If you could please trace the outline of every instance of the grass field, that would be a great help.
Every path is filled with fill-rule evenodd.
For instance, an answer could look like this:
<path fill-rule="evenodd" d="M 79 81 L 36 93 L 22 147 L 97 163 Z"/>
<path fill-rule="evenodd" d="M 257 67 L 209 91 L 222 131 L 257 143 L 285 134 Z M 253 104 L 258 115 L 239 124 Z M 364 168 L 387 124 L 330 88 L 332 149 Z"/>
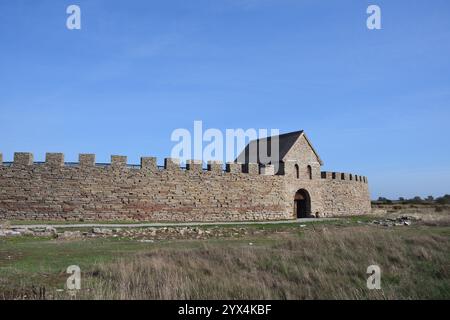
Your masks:
<path fill-rule="evenodd" d="M 238 237 L 221 237 L 205 240 L 188 239 L 156 241 L 152 243 L 136 241 L 125 237 L 63 240 L 26 236 L 22 237 L 0 238 L 0 299 L 67 299 L 71 297 L 65 289 L 67 266 L 79 265 L 82 272 L 82 288 L 77 294 L 77 299 L 394 299 L 450 299 L 450 226 L 447 213 L 440 213 L 441 219 L 418 222 L 411 225 L 387 228 L 369 223 L 374 217 L 355 217 L 326 222 L 282 225 L 255 225 L 242 227 L 250 231 Z M 366 268 L 373 264 L 379 265 L 382 271 L 381 290 L 369 290 L 366 286 L 367 277 Z M 232 226 L 219 226 L 226 229 Z"/>

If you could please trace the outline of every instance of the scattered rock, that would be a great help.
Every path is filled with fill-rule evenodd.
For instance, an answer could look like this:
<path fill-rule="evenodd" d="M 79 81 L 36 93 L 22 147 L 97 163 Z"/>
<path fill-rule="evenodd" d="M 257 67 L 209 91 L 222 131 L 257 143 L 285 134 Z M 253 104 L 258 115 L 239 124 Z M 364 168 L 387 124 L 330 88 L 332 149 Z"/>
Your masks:
<path fill-rule="evenodd" d="M 45 228 L 45 232 L 52 233 L 52 234 L 56 234 L 57 232 L 57 230 L 53 227 L 48 226 Z"/>
<path fill-rule="evenodd" d="M 82 237 L 82 233 L 79 231 L 65 231 L 62 233 L 57 234 L 57 238 L 60 239 L 73 239 L 80 238 Z"/>
<path fill-rule="evenodd" d="M 113 230 L 104 228 L 93 228 L 92 233 L 102 235 L 111 235 L 113 234 Z"/>
<path fill-rule="evenodd" d="M 35 232 L 31 231 L 33 230 L 25 229 L 22 233 L 21 231 L 21 235 L 30 236 L 34 236 L 36 235 Z"/>
<path fill-rule="evenodd" d="M 39 227 L 10 229 L 0 229 L 0 237 L 25 235 L 42 236 L 47 236 L 59 239 L 97 238 L 113 237 L 120 239 L 127 239 L 139 241 L 148 242 L 163 240 L 192 239 L 206 240 L 212 238 L 241 238 L 247 236 L 257 236 L 272 232 L 270 230 L 258 229 L 243 227 L 223 227 L 176 226 L 168 227 L 116 228 L 112 229 L 104 228 L 93 228 L 88 231 L 66 231 L 58 233 L 54 227 Z M 299 226 L 303 228 L 307 226 L 303 224 Z"/>
<path fill-rule="evenodd" d="M 0 230 L 0 236 L 20 236 L 21 234 L 22 233 L 14 230 L 10 230 L 6 229 L 8 230 Z"/>
<path fill-rule="evenodd" d="M 413 221 L 417 221 L 419 220 L 414 217 L 406 216 L 400 216 L 402 217 L 394 218 L 387 218 L 383 220 L 373 220 L 372 223 L 373 224 L 381 225 L 386 227 L 399 226 L 409 226 L 411 225 Z"/>

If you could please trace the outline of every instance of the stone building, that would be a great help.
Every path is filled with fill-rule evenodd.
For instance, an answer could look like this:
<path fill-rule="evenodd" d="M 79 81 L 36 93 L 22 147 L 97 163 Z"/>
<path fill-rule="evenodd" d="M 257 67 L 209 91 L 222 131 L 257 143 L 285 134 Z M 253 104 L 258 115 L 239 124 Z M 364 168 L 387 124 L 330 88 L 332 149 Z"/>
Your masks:
<path fill-rule="evenodd" d="M 209 162 L 205 170 L 202 166 L 202 162 L 194 160 L 188 162 L 185 168 L 180 167 L 179 160 L 166 157 L 163 167 L 158 166 L 156 158 L 142 157 L 140 165 L 128 165 L 126 156 L 111 156 L 111 164 L 96 164 L 94 154 L 80 154 L 78 163 L 66 163 L 62 153 L 47 153 L 45 163 L 34 162 L 32 153 L 15 153 L 13 163 L 3 163 L 0 153 L 0 219 L 19 220 L 123 220 L 156 221 L 225 221 L 282 220 L 315 216 L 326 217 L 345 215 L 366 214 L 370 212 L 370 200 L 367 177 L 339 172 L 321 172 L 323 162 L 303 131 L 299 131 L 272 137 L 251 141 L 234 162 L 226 164 L 225 170 L 221 162 Z M 264 145 L 271 149 L 274 141 L 278 141 L 278 157 L 269 161 L 260 157 L 260 148 Z"/>

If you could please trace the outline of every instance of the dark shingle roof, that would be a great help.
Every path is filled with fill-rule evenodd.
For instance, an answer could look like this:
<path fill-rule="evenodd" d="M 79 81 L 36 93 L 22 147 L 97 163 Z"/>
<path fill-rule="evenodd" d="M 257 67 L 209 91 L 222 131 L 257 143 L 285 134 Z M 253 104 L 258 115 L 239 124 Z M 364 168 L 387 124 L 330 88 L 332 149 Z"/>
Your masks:
<path fill-rule="evenodd" d="M 303 134 L 303 130 L 300 131 L 292 132 L 275 136 L 254 140 L 250 142 L 237 158 L 235 162 L 242 163 L 261 163 L 266 164 L 267 161 L 262 161 L 259 157 L 259 152 L 261 141 L 264 143 L 267 141 L 267 146 L 268 152 L 266 153 L 262 152 L 262 154 L 266 154 L 271 156 L 271 145 L 272 139 L 277 138 L 279 139 L 279 148 L 278 161 L 281 161 L 292 147 L 299 137 Z M 278 162 L 276 161 L 272 160 L 271 163 Z M 249 154 L 251 149 L 252 153 L 253 154 Z"/>

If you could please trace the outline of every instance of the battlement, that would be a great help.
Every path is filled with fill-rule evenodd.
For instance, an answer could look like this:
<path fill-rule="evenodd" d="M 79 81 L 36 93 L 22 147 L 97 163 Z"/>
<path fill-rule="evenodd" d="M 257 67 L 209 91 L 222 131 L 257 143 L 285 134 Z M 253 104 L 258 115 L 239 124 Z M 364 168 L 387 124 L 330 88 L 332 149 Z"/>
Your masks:
<path fill-rule="evenodd" d="M 204 169 L 202 160 L 188 160 L 185 167 L 180 166 L 180 159 L 174 158 L 164 158 L 164 165 L 157 165 L 157 157 L 141 157 L 140 164 L 128 164 L 126 156 L 116 155 L 112 155 L 110 163 L 96 163 L 96 154 L 79 154 L 79 158 L 78 162 L 64 162 L 65 157 L 63 153 L 46 153 L 45 162 L 35 161 L 32 153 L 20 152 L 15 153 L 13 162 L 3 162 L 3 156 L 0 152 L 0 166 L 7 167 L 13 167 L 44 166 L 51 168 L 78 167 L 82 169 L 103 168 L 114 170 L 124 170 L 128 169 L 137 170 L 142 170 L 152 172 L 159 172 L 163 171 L 174 172 L 190 171 L 191 172 L 209 172 L 219 174 L 225 173 L 238 174 L 245 173 L 253 175 L 261 174 L 262 175 L 275 175 L 274 170 L 269 169 L 274 166 L 260 166 L 255 163 L 246 164 L 236 163 L 226 163 L 225 167 L 221 161 L 209 161 Z"/>
<path fill-rule="evenodd" d="M 365 183 L 367 184 L 368 183 L 368 179 L 364 176 L 351 174 L 347 173 L 336 172 L 322 171 L 321 174 L 321 179 L 329 180 L 350 181 Z"/>
<path fill-rule="evenodd" d="M 79 154 L 79 158 L 78 162 L 64 162 L 64 153 L 46 153 L 45 162 L 35 162 L 33 154 L 24 152 L 14 153 L 14 162 L 3 162 L 3 156 L 0 152 L 0 166 L 9 167 L 44 166 L 51 168 L 78 167 L 83 169 L 96 168 L 105 168 L 113 170 L 124 170 L 128 169 L 135 170 L 141 170 L 151 172 L 159 172 L 163 171 L 174 172 L 180 172 L 184 171 L 195 172 L 209 172 L 219 174 L 227 173 L 234 174 L 242 174 L 272 176 L 276 175 L 274 165 L 260 165 L 256 163 L 245 163 L 247 164 L 232 162 L 226 163 L 225 169 L 222 162 L 218 161 L 208 161 L 206 168 L 203 167 L 203 161 L 194 159 L 187 161 L 185 168 L 180 166 L 180 159 L 174 158 L 165 158 L 163 167 L 158 165 L 156 157 L 141 157 L 140 164 L 128 164 L 126 156 L 116 155 L 112 155 L 110 163 L 96 163 L 96 158 L 95 154 Z M 321 179 L 327 180 L 350 181 L 368 183 L 367 177 L 349 173 L 321 171 Z"/>

